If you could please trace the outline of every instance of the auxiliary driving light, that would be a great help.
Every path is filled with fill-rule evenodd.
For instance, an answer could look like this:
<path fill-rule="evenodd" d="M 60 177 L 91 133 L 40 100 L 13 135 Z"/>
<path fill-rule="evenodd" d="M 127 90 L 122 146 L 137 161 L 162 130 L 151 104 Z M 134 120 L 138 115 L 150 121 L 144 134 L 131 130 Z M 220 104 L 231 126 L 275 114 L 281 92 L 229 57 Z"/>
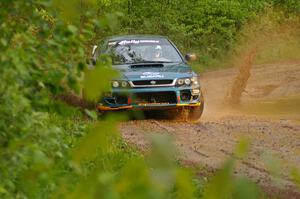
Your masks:
<path fill-rule="evenodd" d="M 188 77 L 187 79 L 184 80 L 184 82 L 186 85 L 190 85 L 191 81 Z"/>
<path fill-rule="evenodd" d="M 193 85 L 198 85 L 199 84 L 198 79 L 196 76 L 194 78 L 193 76 L 191 80 Z"/>

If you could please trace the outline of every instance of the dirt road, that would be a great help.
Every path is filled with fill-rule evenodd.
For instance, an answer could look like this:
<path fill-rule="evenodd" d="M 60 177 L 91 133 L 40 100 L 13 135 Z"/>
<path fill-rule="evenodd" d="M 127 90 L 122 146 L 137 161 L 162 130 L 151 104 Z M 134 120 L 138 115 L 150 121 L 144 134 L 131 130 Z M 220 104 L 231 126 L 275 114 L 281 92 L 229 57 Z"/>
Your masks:
<path fill-rule="evenodd" d="M 235 146 L 241 138 L 246 138 L 250 140 L 251 144 L 251 149 L 247 157 L 239 162 L 236 168 L 236 173 L 245 175 L 258 182 L 263 186 L 278 185 L 292 192 L 288 194 L 290 198 L 298 198 L 299 197 L 290 176 L 290 171 L 292 167 L 296 167 L 300 170 L 300 62 L 293 63 L 262 65 L 254 67 L 245 92 L 242 97 L 242 105 L 234 108 L 223 105 L 224 98 L 227 94 L 236 73 L 236 69 L 229 69 L 206 73 L 202 75 L 202 85 L 203 91 L 206 101 L 206 105 L 203 117 L 197 122 L 190 122 L 174 121 L 152 118 L 141 120 L 133 120 L 120 124 L 120 129 L 124 138 L 129 142 L 134 144 L 143 149 L 147 148 L 148 144 L 147 137 L 150 134 L 168 134 L 173 137 L 177 146 L 181 152 L 180 159 L 184 162 L 191 164 L 199 165 L 209 171 L 213 171 L 220 167 L 225 160 L 232 155 Z M 275 171 L 276 177 L 270 174 L 270 167 Z"/>

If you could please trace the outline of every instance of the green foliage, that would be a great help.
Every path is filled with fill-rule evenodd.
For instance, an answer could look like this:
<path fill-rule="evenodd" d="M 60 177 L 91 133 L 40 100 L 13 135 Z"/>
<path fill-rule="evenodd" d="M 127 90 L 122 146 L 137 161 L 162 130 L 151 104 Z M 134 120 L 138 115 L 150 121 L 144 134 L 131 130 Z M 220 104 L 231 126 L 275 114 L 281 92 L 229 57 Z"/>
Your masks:
<path fill-rule="evenodd" d="M 50 97 L 68 90 L 78 92 L 80 88 L 80 80 L 82 76 L 82 68 L 84 57 L 84 47 L 85 35 L 81 33 L 76 26 L 56 19 L 55 14 L 49 6 L 47 1 L 1 1 L 0 5 L 3 9 L 0 14 L 1 38 L 0 73 L 0 119 L 0 158 L 1 198 L 45 198 L 56 188 L 58 178 L 57 177 L 68 170 L 68 152 L 77 138 L 84 134 L 86 124 L 82 120 L 81 113 L 75 109 L 56 102 Z"/>
<path fill-rule="evenodd" d="M 122 29 L 118 32 L 113 32 L 108 34 L 138 34 L 142 33 L 151 34 L 160 34 L 169 36 L 183 52 L 195 51 L 201 55 L 201 62 L 208 63 L 213 58 L 219 57 L 234 44 L 235 36 L 246 20 L 250 18 L 265 7 L 268 4 L 262 0 L 251 1 L 231 0 L 226 0 L 220 1 L 216 0 L 204 1 L 197 0 L 189 1 L 182 0 L 170 1 L 139 1 L 135 0 L 121 1 L 116 0 L 109 3 L 100 1 L 101 7 L 100 13 L 110 12 L 111 10 L 118 11 L 122 11 L 124 14 L 121 25 Z M 100 39 L 104 36 L 99 35 Z"/>
<path fill-rule="evenodd" d="M 117 25 L 121 28 L 110 31 L 100 29 L 96 29 L 97 35 L 95 40 L 101 40 L 108 35 L 123 34 L 159 34 L 168 36 L 179 48 L 183 53 L 196 52 L 199 56 L 199 62 L 202 67 L 209 69 L 209 67 L 219 64 L 228 59 L 229 53 L 235 46 L 242 27 L 250 21 L 258 18 L 266 12 L 270 7 L 283 8 L 286 16 L 299 13 L 299 8 L 300 4 L 298 0 L 280 1 L 282 0 L 215 0 L 191 0 L 193 1 L 179 0 L 172 1 L 166 0 L 162 1 L 154 0 L 148 1 L 132 0 L 122 1 L 118 0 L 106 1 L 98 0 L 98 11 L 99 15 L 105 17 L 107 13 L 116 12 L 122 12 L 124 15 L 119 15 L 121 23 Z"/>
<path fill-rule="evenodd" d="M 59 191 L 55 197 L 64 198 L 105 198 L 109 199 L 118 198 L 159 198 L 163 199 L 168 198 L 197 198 L 194 186 L 192 174 L 187 170 L 179 167 L 174 162 L 174 156 L 170 154 L 170 148 L 174 147 L 170 142 L 168 138 L 159 136 L 152 139 L 153 148 L 145 158 L 140 155 L 135 153 L 118 138 L 116 129 L 107 129 L 102 127 L 110 128 L 114 125 L 107 123 L 99 123 L 95 126 L 96 130 L 92 130 L 76 148 L 73 152 L 74 162 L 79 174 L 79 180 L 75 187 L 75 191 Z M 88 139 L 95 139 L 101 142 L 92 141 Z M 67 182 L 62 188 L 64 190 L 68 183 Z M 94 154 L 93 151 L 99 151 Z"/>
<path fill-rule="evenodd" d="M 86 69 L 85 72 L 84 89 L 85 87 L 84 93 L 86 98 L 90 100 L 96 101 L 100 98 L 102 94 L 101 92 L 108 92 L 111 86 L 110 81 L 113 78 L 117 77 L 118 73 L 109 66 L 111 66 L 111 62 L 98 62 L 96 66 L 95 66 L 91 69 Z M 101 76 L 101 80 L 99 80 L 99 76 Z"/>
<path fill-rule="evenodd" d="M 287 13 L 294 13 L 299 14 L 300 10 L 300 5 L 298 0 L 273 0 L 274 4 L 275 5 L 281 7 L 283 7 Z"/>

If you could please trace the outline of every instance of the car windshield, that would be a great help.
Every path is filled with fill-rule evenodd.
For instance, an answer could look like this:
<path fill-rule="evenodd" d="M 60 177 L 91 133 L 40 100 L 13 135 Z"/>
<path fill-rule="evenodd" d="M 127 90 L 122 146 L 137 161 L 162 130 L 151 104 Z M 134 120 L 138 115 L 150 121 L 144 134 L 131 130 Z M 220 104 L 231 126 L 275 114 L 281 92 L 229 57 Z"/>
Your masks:
<path fill-rule="evenodd" d="M 182 62 L 182 59 L 178 52 L 170 42 L 166 39 L 133 39 L 131 40 L 127 40 L 109 41 L 107 44 L 107 48 L 105 53 L 110 55 L 111 59 L 112 57 L 113 64 L 117 65 L 122 64 L 145 63 L 177 63 Z"/>

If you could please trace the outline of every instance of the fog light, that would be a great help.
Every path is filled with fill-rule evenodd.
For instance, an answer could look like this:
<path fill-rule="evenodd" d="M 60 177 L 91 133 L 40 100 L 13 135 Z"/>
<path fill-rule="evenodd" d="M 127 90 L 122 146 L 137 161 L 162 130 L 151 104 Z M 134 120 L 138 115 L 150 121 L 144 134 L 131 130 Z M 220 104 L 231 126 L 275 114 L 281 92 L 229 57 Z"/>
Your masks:
<path fill-rule="evenodd" d="M 184 101 L 190 101 L 191 97 L 191 92 L 188 90 L 183 90 L 185 91 L 181 91 L 180 96 L 181 100 Z"/>
<path fill-rule="evenodd" d="M 181 100 L 184 101 L 189 101 L 190 99 L 190 95 L 187 93 L 183 93 L 181 96 Z"/>

